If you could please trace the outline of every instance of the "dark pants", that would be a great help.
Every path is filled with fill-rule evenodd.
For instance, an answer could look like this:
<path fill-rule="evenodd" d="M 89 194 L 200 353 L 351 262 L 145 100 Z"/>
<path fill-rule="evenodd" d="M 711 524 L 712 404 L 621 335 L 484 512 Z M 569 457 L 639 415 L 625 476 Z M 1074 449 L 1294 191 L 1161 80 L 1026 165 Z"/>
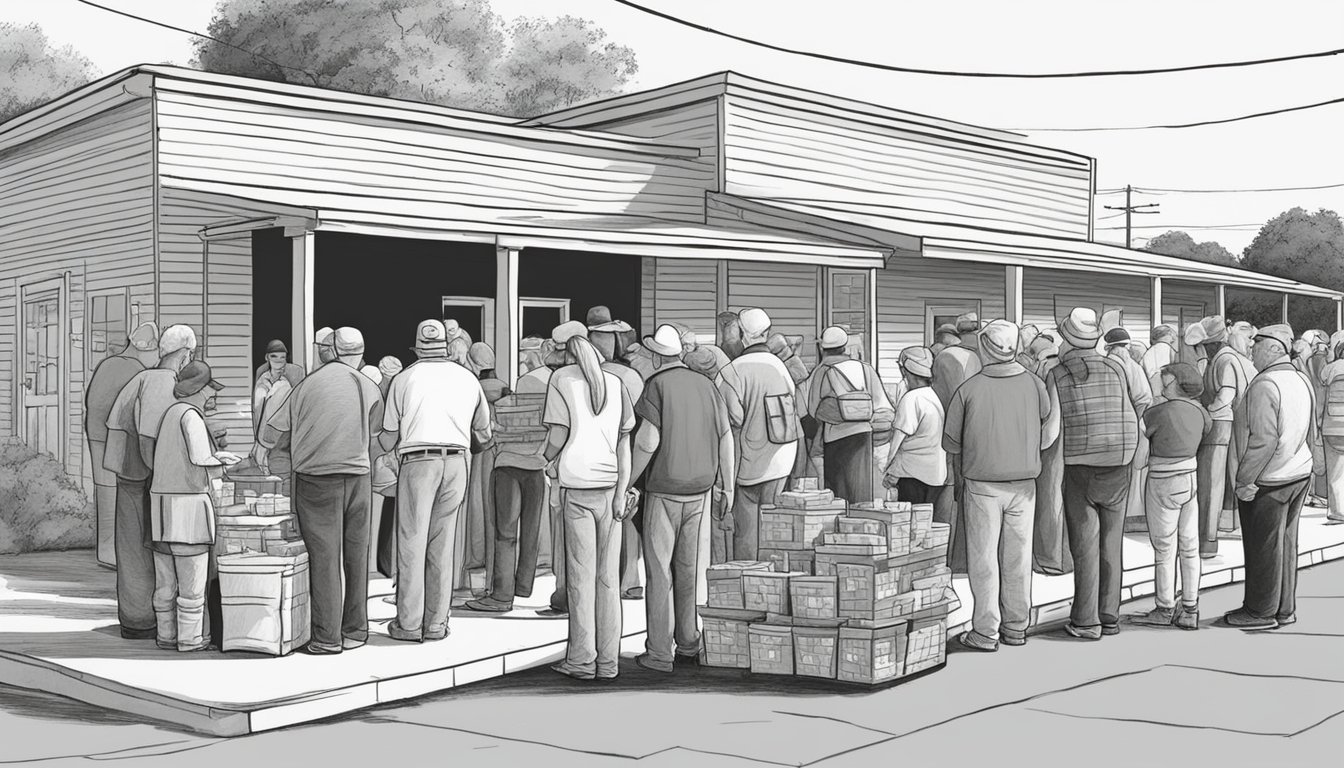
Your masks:
<path fill-rule="evenodd" d="M 870 499 L 873 493 L 873 451 L 872 434 L 870 431 L 823 443 L 823 471 L 825 484 L 837 498 L 855 502 Z"/>
<path fill-rule="evenodd" d="M 387 578 L 393 578 L 395 574 L 396 554 L 395 528 L 396 524 L 396 498 L 392 496 L 382 496 L 376 555 L 376 568 L 381 575 Z"/>
<path fill-rule="evenodd" d="M 1206 556 L 1216 555 L 1218 551 L 1218 529 L 1226 495 L 1232 495 L 1232 488 L 1228 487 L 1228 458 L 1231 427 L 1229 422 L 1215 422 L 1209 435 L 1199 447 L 1197 455 L 1197 482 L 1200 553 Z"/>
<path fill-rule="evenodd" d="M 903 477 L 897 480 L 896 488 L 899 500 L 909 502 L 913 504 L 931 504 L 935 502 L 943 486 L 931 486 L 913 478 Z"/>
<path fill-rule="evenodd" d="M 1298 560 L 1298 530 L 1300 513 L 1307 495 L 1311 478 L 1305 478 L 1294 483 L 1272 487 L 1260 487 L 1254 499 L 1249 502 L 1241 501 L 1239 508 L 1241 519 L 1246 572 L 1244 610 L 1258 618 L 1286 617 L 1294 615 Z"/>
<path fill-rule="evenodd" d="M 494 498 L 495 536 L 491 597 L 495 600 L 511 604 L 515 596 L 530 597 L 537 566 L 540 525 L 546 502 L 546 490 L 544 470 L 529 470 L 506 466 L 494 468 L 492 481 Z"/>
<path fill-rule="evenodd" d="M 331 652 L 341 648 L 343 638 L 358 641 L 367 640 L 368 535 L 372 491 L 369 474 L 310 475 L 295 472 L 293 503 L 309 558 L 311 622 L 311 644 Z"/>
<path fill-rule="evenodd" d="M 1127 465 L 1118 467 L 1099 467 L 1066 465 L 1064 469 L 1064 513 L 1074 568 L 1074 594 L 1070 623 L 1081 628 L 1118 624 L 1123 572 L 1122 563 L 1123 530 L 1131 468 Z"/>
<path fill-rule="evenodd" d="M 114 547 L 116 560 L 118 616 L 123 635 L 137 638 L 154 639 L 157 625 L 152 600 L 155 584 L 153 553 L 148 546 L 150 526 L 150 480 L 134 481 L 118 478 L 115 510 Z"/>

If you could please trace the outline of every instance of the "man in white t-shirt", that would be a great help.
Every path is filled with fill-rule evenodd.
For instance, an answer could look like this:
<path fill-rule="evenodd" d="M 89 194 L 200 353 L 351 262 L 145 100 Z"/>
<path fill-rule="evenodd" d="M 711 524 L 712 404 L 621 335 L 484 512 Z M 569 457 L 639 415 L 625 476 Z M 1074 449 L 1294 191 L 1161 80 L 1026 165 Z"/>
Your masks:
<path fill-rule="evenodd" d="M 933 503 L 945 487 L 947 478 L 947 455 L 942 445 L 944 421 L 944 408 L 931 386 L 933 354 L 927 347 L 910 347 L 901 352 L 899 361 L 909 388 L 897 402 L 890 453 L 891 458 L 885 470 L 884 486 L 897 489 L 899 500 L 915 503 Z"/>
<path fill-rule="evenodd" d="M 395 448 L 400 465 L 397 489 L 397 617 L 387 628 L 392 639 L 415 642 L 446 638 L 453 587 L 453 558 L 457 511 L 466 499 L 470 450 L 474 440 L 481 445 L 491 440 L 490 411 L 479 381 L 469 370 L 447 359 L 447 332 L 442 321 L 432 319 L 419 323 L 415 351 L 419 360 L 393 378 L 385 405 L 381 445 L 387 451 Z"/>

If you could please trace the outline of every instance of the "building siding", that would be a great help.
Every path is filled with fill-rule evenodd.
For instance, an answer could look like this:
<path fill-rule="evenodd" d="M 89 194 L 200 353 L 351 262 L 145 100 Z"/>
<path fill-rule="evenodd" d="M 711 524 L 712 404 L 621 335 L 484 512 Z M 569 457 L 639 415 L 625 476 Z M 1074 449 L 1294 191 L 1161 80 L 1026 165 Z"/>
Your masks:
<path fill-rule="evenodd" d="M 818 303 L 818 268 L 814 265 L 729 261 L 728 266 L 728 310 L 735 312 L 751 307 L 764 309 L 771 319 L 773 332 L 788 335 L 799 335 L 803 337 L 803 358 L 810 365 L 816 363 L 816 341 L 821 322 L 821 309 Z"/>
<path fill-rule="evenodd" d="M 21 286 L 54 277 L 63 278 L 67 302 L 62 331 L 67 376 L 62 444 L 67 472 L 90 482 L 83 441 L 84 383 L 95 360 L 91 359 L 86 311 L 88 296 L 114 290 L 128 295 L 128 323 L 154 319 L 153 186 L 152 164 L 153 140 L 150 100 L 120 97 L 99 101 L 104 110 L 0 153 L 0 266 L 0 406 L 0 434 L 19 434 L 18 394 L 19 348 L 17 336 L 17 304 Z"/>
<path fill-rule="evenodd" d="M 602 131 L 623 135 L 657 140 L 665 143 L 698 148 L 701 152 L 698 162 L 718 173 L 720 157 L 719 148 L 719 98 L 712 98 L 670 108 L 666 108 L 600 125 Z M 718 191 L 720 187 L 717 178 L 712 187 Z"/>
<path fill-rule="evenodd" d="M 1056 327 L 1059 319 L 1065 316 L 1075 307 L 1086 307 L 1095 310 L 1100 318 L 1104 311 L 1114 308 L 1122 309 L 1124 325 L 1132 337 L 1146 342 L 1150 334 L 1151 308 L 1151 284 L 1148 278 L 1135 276 L 1113 275 L 1102 276 L 1093 272 L 1028 268 L 1023 271 L 1023 306 L 1025 323 L 1034 324 L 1043 330 Z"/>
<path fill-rule="evenodd" d="M 1163 309 L 1163 322 L 1176 325 L 1183 332 L 1185 325 L 1196 322 L 1217 311 L 1217 294 L 1216 285 L 1182 281 L 1164 280 L 1162 287 Z"/>
<path fill-rule="evenodd" d="M 945 261 L 908 256 L 898 256 L 889 259 L 887 267 L 877 272 L 878 369 L 885 382 L 893 383 L 901 377 L 898 361 L 900 351 L 909 346 L 927 346 L 933 341 L 928 336 L 928 317 L 931 308 L 941 308 L 956 313 L 978 309 L 982 320 L 1003 317 L 1005 313 L 1005 270 L 1001 265 Z"/>
<path fill-rule="evenodd" d="M 716 332 L 717 294 L 717 262 L 710 259 L 657 258 L 648 260 L 653 262 L 651 290 L 649 294 L 650 300 L 643 304 L 647 318 L 644 333 L 652 333 L 659 324 L 680 323 L 702 336 L 712 338 Z"/>

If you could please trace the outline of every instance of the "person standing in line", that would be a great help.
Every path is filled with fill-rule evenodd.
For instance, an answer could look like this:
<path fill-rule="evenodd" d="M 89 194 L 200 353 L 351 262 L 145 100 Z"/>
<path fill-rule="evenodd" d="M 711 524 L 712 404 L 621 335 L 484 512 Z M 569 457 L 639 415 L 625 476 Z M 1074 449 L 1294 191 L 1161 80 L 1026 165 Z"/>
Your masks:
<path fill-rule="evenodd" d="M 1235 480 L 1241 455 L 1245 449 L 1248 437 L 1248 422 L 1245 404 L 1245 393 L 1251 382 L 1258 373 L 1252 360 L 1253 340 L 1258 331 L 1252 324 L 1239 320 L 1228 329 L 1228 347 L 1236 353 L 1234 359 L 1240 370 L 1239 381 L 1245 383 L 1233 403 L 1232 438 L 1228 452 L 1228 469 L 1225 487 L 1221 530 L 1234 531 L 1239 529 Z"/>
<path fill-rule="evenodd" d="M 823 450 L 823 470 L 825 486 L 841 499 L 853 500 L 870 498 L 873 491 L 873 467 L 874 433 L 879 431 L 885 438 L 889 433 L 894 412 L 877 372 L 869 365 L 851 357 L 846 352 L 850 337 L 843 328 L 832 326 L 824 330 L 818 343 L 822 359 L 809 378 L 805 388 L 807 393 L 806 413 L 819 423 Z"/>
<path fill-rule="evenodd" d="M 933 503 L 945 490 L 948 472 L 948 458 L 942 444 L 945 412 L 931 386 L 933 354 L 927 347 L 907 347 L 900 353 L 899 361 L 908 387 L 896 404 L 889 461 L 884 471 L 883 486 L 896 489 L 899 500 L 918 504 Z"/>
<path fill-rule="evenodd" d="M 211 491 L 211 473 L 238 462 L 241 457 L 213 449 L 205 423 L 206 404 L 224 386 L 214 380 L 210 367 L 202 362 L 190 362 L 180 371 L 172 393 L 178 400 L 165 411 L 156 437 L 155 459 L 151 493 L 150 536 L 155 575 L 155 586 L 152 599 L 156 620 L 156 642 L 161 649 L 192 653 L 210 648 L 206 602 L 210 551 L 215 541 L 216 523 Z"/>
<path fill-rule="evenodd" d="M 648 588 L 646 606 L 648 635 L 645 653 L 635 659 L 641 667 L 661 672 L 673 672 L 674 659 L 698 658 L 701 639 L 697 627 L 697 605 L 708 553 L 703 538 L 710 528 L 702 522 L 710 507 L 711 492 L 718 477 L 730 503 L 734 485 L 735 459 L 727 409 L 712 381 L 688 369 L 680 360 L 682 352 L 676 328 L 664 324 L 642 342 L 651 351 L 657 371 L 647 384 L 634 412 L 642 419 L 634 442 L 632 477 L 637 478 L 647 471 L 644 534 Z"/>
<path fill-rule="evenodd" d="M 133 377 L 158 361 L 158 329 L 153 323 L 142 323 L 129 336 L 124 347 L 118 354 L 107 357 L 98 363 L 86 387 L 84 407 L 84 434 L 90 453 L 92 479 L 95 487 L 96 541 L 96 557 L 101 564 L 115 566 L 115 531 L 117 487 L 117 475 L 105 466 L 108 431 L 107 423 L 112 406 L 120 392 Z"/>
<path fill-rule="evenodd" d="M 1057 438 L 1044 446 L 1041 453 L 1041 472 L 1036 481 L 1036 500 L 1034 522 L 1033 571 L 1045 575 L 1061 575 L 1073 572 L 1073 565 L 1064 515 L 1063 482 L 1064 475 L 1063 440 Z M 1048 384 L 1052 372 L 1059 364 L 1059 348 L 1043 336 L 1035 342 L 1037 364 L 1034 373 Z M 1052 402 L 1052 410 L 1048 418 L 1050 434 L 1058 435 L 1062 427 L 1058 411 Z"/>
<path fill-rule="evenodd" d="M 621 593 L 619 588 L 620 522 L 630 511 L 630 434 L 635 425 L 634 409 L 619 378 L 601 368 L 601 357 L 587 338 L 576 332 L 565 343 L 567 365 L 552 374 L 542 420 L 549 428 L 546 451 L 560 485 L 563 514 L 568 602 L 568 646 L 565 659 L 551 669 L 579 680 L 610 679 L 617 677 L 622 623 Z"/>
<path fill-rule="evenodd" d="M 156 367 L 139 372 L 121 389 L 113 403 L 107 418 L 108 435 L 104 467 L 117 475 L 114 543 L 117 567 L 118 612 L 122 637 L 129 639 L 152 639 L 156 637 L 156 620 L 152 605 L 155 577 L 153 558 L 150 549 L 150 498 L 154 460 L 154 446 L 163 415 L 176 401 L 173 391 L 180 371 L 191 361 L 197 342 L 194 331 L 186 325 L 172 325 L 165 329 L 158 342 L 159 361 Z"/>
<path fill-rule="evenodd" d="M 470 588 L 472 571 L 482 573 L 486 579 L 491 578 L 494 545 L 496 538 L 494 500 L 491 485 L 497 448 L 493 446 L 488 449 L 473 453 L 470 463 L 468 497 L 464 510 L 465 514 L 460 517 L 455 558 L 458 570 L 454 580 L 467 592 L 475 592 Z M 485 342 L 475 342 L 467 350 L 465 366 L 477 377 L 492 411 L 495 403 L 510 392 L 509 386 L 495 376 L 495 354 L 493 348 Z"/>
<path fill-rule="evenodd" d="M 717 335 L 718 341 L 717 346 L 726 354 L 730 361 L 743 354 L 747 344 L 743 336 L 743 330 L 740 323 L 740 314 L 726 311 L 718 314 L 716 320 L 718 331 Z"/>
<path fill-rule="evenodd" d="M 959 334 L 959 341 L 936 354 L 934 359 L 932 387 L 946 411 L 956 390 L 967 380 L 979 372 L 982 366 L 977 335 L 979 331 L 979 321 L 976 313 L 968 313 L 957 318 L 956 327 Z M 949 465 L 949 473 L 953 489 L 951 496 L 944 502 L 944 509 L 935 509 L 935 521 L 948 523 L 951 527 L 951 536 L 948 555 L 948 565 L 957 573 L 967 573 L 966 544 L 962 522 L 963 515 L 961 500 L 962 484 L 953 467 Z"/>
<path fill-rule="evenodd" d="M 1344 331 L 1339 331 L 1329 339 L 1330 362 L 1320 370 L 1319 381 L 1324 389 L 1323 397 L 1324 404 L 1321 408 L 1321 431 L 1328 483 L 1326 525 L 1344 524 Z"/>
<path fill-rule="evenodd" d="M 1315 417 L 1318 425 L 1322 418 L 1326 399 L 1324 386 L 1321 380 L 1321 375 L 1328 362 L 1328 335 L 1322 330 L 1312 329 L 1302 335 L 1307 347 L 1303 356 L 1301 368 L 1314 388 L 1316 399 L 1316 410 Z M 1313 478 L 1306 504 L 1317 507 L 1328 507 L 1328 485 L 1324 445 L 1319 441 L 1321 436 L 1318 430 L 1317 441 L 1312 445 L 1313 465 Z"/>
<path fill-rule="evenodd" d="M 1107 356 L 1121 365 L 1125 369 L 1131 400 L 1135 403 L 1136 415 L 1140 420 L 1147 408 L 1151 406 L 1154 396 L 1149 380 L 1140 362 L 1136 361 L 1131 353 L 1131 336 L 1124 327 L 1115 327 L 1105 333 L 1104 338 Z M 1130 481 L 1125 514 L 1126 519 L 1145 520 L 1144 489 L 1149 450 L 1148 440 L 1140 429 L 1137 446 L 1131 466 Z"/>
<path fill-rule="evenodd" d="M 449 362 L 447 332 L 442 321 L 430 318 L 417 326 L 415 353 L 419 359 L 393 379 L 385 406 L 380 445 L 385 450 L 395 450 L 400 463 L 397 484 L 397 615 L 387 629 L 394 640 L 413 642 L 441 640 L 448 635 L 454 570 L 453 556 L 458 512 L 466 497 L 469 470 L 468 457 L 473 445 L 488 445 L 492 436 L 488 404 L 479 382 L 467 369 Z"/>
<path fill-rule="evenodd" d="M 930 350 L 935 358 L 941 352 L 947 348 L 960 345 L 960 337 L 955 324 L 945 324 L 940 325 L 935 331 L 934 336 L 934 343 L 931 345 Z"/>
<path fill-rule="evenodd" d="M 1017 647 L 1026 643 L 1026 631 L 1030 623 L 1035 482 L 1040 473 L 1041 449 L 1054 441 L 1057 421 L 1049 420 L 1050 400 L 1044 383 L 1016 362 L 1020 332 L 1013 322 L 994 319 L 981 334 L 981 353 L 987 365 L 958 389 L 947 410 L 942 443 L 964 481 L 964 504 L 968 570 L 975 607 L 971 630 L 959 636 L 959 644 L 973 650 L 995 652 L 1000 642 Z"/>
<path fill-rule="evenodd" d="M 795 386 L 784 364 L 770 352 L 766 343 L 772 330 L 768 313 L 758 308 L 747 308 L 738 315 L 738 322 L 745 347 L 720 373 L 715 382 L 725 402 L 735 440 L 735 455 L 738 461 L 732 511 L 734 536 L 733 559 L 754 561 L 758 558 L 760 509 L 763 504 L 772 504 L 794 468 L 799 455 L 801 431 L 795 400 Z"/>
<path fill-rule="evenodd" d="M 374 467 L 370 475 L 375 494 L 381 498 L 379 516 L 377 522 L 375 564 L 378 572 L 386 578 L 395 578 L 396 551 L 395 544 L 396 471 L 397 467 L 395 453 L 383 450 L 380 443 L 371 447 L 375 453 L 372 457 Z M 383 377 L 378 385 L 380 396 L 385 404 L 393 378 L 403 370 L 403 365 L 397 357 L 385 356 L 379 362 L 378 368 Z M 383 599 L 387 602 L 395 603 L 395 596 Z"/>
<path fill-rule="evenodd" d="M 560 485 L 548 468 L 546 473 L 547 491 L 546 501 L 550 528 L 551 554 L 551 568 L 554 579 L 554 586 L 545 615 L 549 617 L 562 617 L 568 614 L 568 600 L 564 519 Z M 534 394 L 547 395 L 554 372 L 567 365 L 567 342 L 575 336 L 587 337 L 587 328 L 582 322 L 570 321 L 553 328 L 551 338 L 542 343 L 546 352 L 544 368 L 529 372 L 528 376 L 520 378 L 517 389 L 519 394 Z"/>
<path fill-rule="evenodd" d="M 699 350 L 704 349 L 713 357 L 714 363 L 720 369 L 729 362 L 729 357 L 721 348 L 714 344 L 701 344 L 695 331 L 679 324 L 672 324 L 680 333 L 683 360 Z M 649 370 L 640 372 L 645 382 L 652 376 L 655 371 L 653 367 L 651 353 L 642 344 L 636 347 L 641 351 L 640 357 L 649 361 Z M 627 354 L 627 359 L 631 359 L 631 355 Z"/>
<path fill-rule="evenodd" d="M 254 389 L 265 380 L 269 383 L 273 383 L 280 378 L 287 379 L 292 389 L 305 375 L 305 371 L 301 366 L 288 361 L 288 354 L 287 347 L 280 339 L 275 339 L 268 342 L 265 352 L 265 361 L 256 370 L 254 377 Z"/>
<path fill-rule="evenodd" d="M 304 652 L 314 655 L 336 654 L 364 646 L 368 635 L 367 601 L 372 455 L 379 452 L 378 440 L 384 409 L 380 389 L 359 370 L 363 363 L 364 340 L 357 328 L 341 327 L 332 334 L 336 361 L 321 367 L 301 381 L 280 410 L 266 424 L 259 439 L 262 465 L 266 465 L 266 450 L 285 434 L 290 436 L 294 477 L 293 505 L 310 562 L 310 597 L 312 633 Z"/>
<path fill-rule="evenodd" d="M 1076 638 L 1091 640 L 1119 633 L 1119 612 L 1123 572 L 1122 559 L 1123 529 L 1132 462 L 1138 443 L 1138 404 L 1129 390 L 1127 371 L 1115 360 L 1100 354 L 1096 347 L 1101 334 L 1094 309 L 1076 308 L 1060 322 L 1059 330 L 1067 348 L 1061 347 L 1060 364 L 1049 374 L 1050 412 L 1058 415 L 1063 440 L 1064 484 L 1064 513 L 1072 559 L 1075 591 L 1067 633 Z"/>
<path fill-rule="evenodd" d="M 786 337 L 782 334 L 773 333 L 767 341 L 767 345 L 772 354 L 776 355 L 784 364 L 796 386 L 800 385 L 808 379 L 810 375 L 806 365 L 794 352 Z"/>
<path fill-rule="evenodd" d="M 1153 328 L 1150 335 L 1150 345 L 1141 362 L 1152 392 L 1156 399 L 1162 391 L 1162 370 L 1179 359 L 1176 347 L 1178 334 L 1175 327 L 1163 324 Z"/>
<path fill-rule="evenodd" d="M 1189 324 L 1185 329 L 1183 336 L 1184 345 L 1181 351 L 1180 360 L 1195 365 L 1200 374 L 1204 375 L 1208 362 L 1207 354 L 1203 347 L 1207 336 L 1202 321 Z"/>
<path fill-rule="evenodd" d="M 1202 444 L 1198 456 L 1200 556 L 1205 559 L 1216 557 L 1218 550 L 1218 527 L 1224 504 L 1229 461 L 1227 455 L 1232 438 L 1235 403 L 1240 400 L 1249 382 L 1241 378 L 1242 369 L 1233 350 L 1228 347 L 1227 328 L 1222 316 L 1212 316 L 1201 322 L 1206 340 L 1201 344 L 1209 361 L 1203 373 L 1203 394 L 1201 399 L 1214 423 Z"/>
<path fill-rule="evenodd" d="M 1144 493 L 1149 535 L 1154 551 L 1155 579 L 1155 608 L 1134 618 L 1134 623 L 1152 626 L 1175 626 L 1188 630 L 1199 629 L 1198 601 L 1201 573 L 1199 552 L 1197 451 L 1214 422 L 1199 401 L 1204 389 L 1199 372 L 1189 363 L 1171 363 L 1160 373 L 1163 401 L 1145 411 L 1142 424 L 1150 442 L 1150 465 Z M 1178 560 L 1181 585 L 1181 605 L 1175 603 Z"/>
<path fill-rule="evenodd" d="M 1295 623 L 1299 519 L 1312 474 L 1311 442 L 1316 430 L 1314 415 L 1314 389 L 1289 358 L 1293 337 L 1290 325 L 1276 324 L 1258 330 L 1252 354 L 1259 373 L 1249 386 L 1246 397 L 1249 433 L 1247 447 L 1240 460 L 1235 492 L 1239 500 L 1246 573 L 1244 606 L 1224 615 L 1227 625 L 1248 630 L 1272 629 Z"/>

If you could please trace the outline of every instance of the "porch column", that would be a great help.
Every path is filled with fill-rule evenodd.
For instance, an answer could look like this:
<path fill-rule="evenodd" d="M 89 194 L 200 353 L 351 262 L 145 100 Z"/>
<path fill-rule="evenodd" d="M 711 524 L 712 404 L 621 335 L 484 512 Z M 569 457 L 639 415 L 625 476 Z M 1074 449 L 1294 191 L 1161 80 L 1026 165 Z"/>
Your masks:
<path fill-rule="evenodd" d="M 1158 276 L 1154 276 L 1150 278 L 1151 290 L 1150 310 L 1151 318 L 1151 322 L 1150 329 L 1163 324 L 1164 319 L 1163 306 L 1164 305 L 1162 277 Z"/>
<path fill-rule="evenodd" d="M 1024 270 L 1022 266 L 1016 265 L 1006 265 L 1005 270 L 1005 319 L 1021 327 L 1024 318 L 1023 303 L 1023 280 Z"/>
<path fill-rule="evenodd" d="M 1284 293 L 1282 297 L 1281 307 L 1281 322 L 1285 324 L 1289 322 L 1289 293 Z"/>
<path fill-rule="evenodd" d="M 865 330 L 868 340 L 867 348 L 865 352 L 868 357 L 868 363 L 875 368 L 879 368 L 879 355 L 878 294 L 877 288 L 878 272 L 877 268 L 870 268 L 868 272 L 867 282 L 866 313 L 868 327 Z"/>
<path fill-rule="evenodd" d="M 1338 298 L 1334 298 L 1336 318 L 1336 331 L 1344 330 L 1344 299 Z"/>
<path fill-rule="evenodd" d="M 293 362 L 311 372 L 316 364 L 314 345 L 314 268 L 315 234 L 311 229 L 292 234 L 287 228 L 286 233 L 292 240 L 292 271 L 291 336 L 290 355 Z"/>
<path fill-rule="evenodd" d="M 1216 286 L 1216 306 L 1217 314 L 1223 317 L 1225 321 L 1231 319 L 1227 317 L 1226 289 L 1225 285 L 1220 284 Z"/>
<path fill-rule="evenodd" d="M 519 248 L 496 246 L 496 280 L 494 329 L 495 333 L 494 345 L 496 354 L 496 374 L 511 387 L 515 385 L 518 375 L 520 337 L 519 280 Z"/>

